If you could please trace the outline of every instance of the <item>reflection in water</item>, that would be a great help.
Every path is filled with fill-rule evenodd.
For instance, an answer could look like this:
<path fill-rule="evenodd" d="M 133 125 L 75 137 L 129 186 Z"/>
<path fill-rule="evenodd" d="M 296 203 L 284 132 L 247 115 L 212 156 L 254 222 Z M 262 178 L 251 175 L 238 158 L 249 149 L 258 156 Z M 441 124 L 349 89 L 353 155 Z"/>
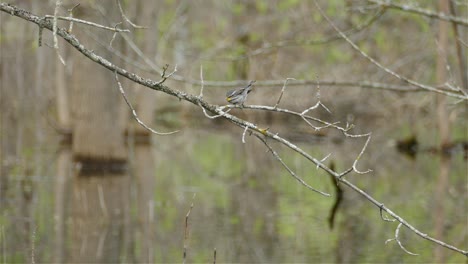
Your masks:
<path fill-rule="evenodd" d="M 7 253 L 5 259 L 9 262 L 25 262 L 30 254 L 21 250 L 30 247 L 30 241 L 22 243 L 21 237 L 29 238 L 29 232 L 24 230 L 23 219 L 34 220 L 35 234 L 35 261 L 52 261 L 92 249 L 94 255 L 107 244 L 114 259 L 127 262 L 140 262 L 150 258 L 155 262 L 182 262 L 185 216 L 192 201 L 193 193 L 197 193 L 190 217 L 190 234 L 187 244 L 187 262 L 212 262 L 215 247 L 218 262 L 305 262 L 309 263 L 340 262 L 414 262 L 414 257 L 404 254 L 395 243 L 383 243 L 393 236 L 396 226 L 382 221 L 378 210 L 348 189 L 343 189 L 343 201 L 336 215 L 334 228 L 330 230 L 328 221 L 334 198 L 326 198 L 309 191 L 292 179 L 255 138 L 247 136 L 245 145 L 241 143 L 241 131 L 231 137 L 217 133 L 195 132 L 188 135 L 174 135 L 170 140 L 155 138 L 152 151 L 140 154 L 139 159 L 155 166 L 138 181 L 135 175 L 114 178 L 126 182 L 120 193 L 111 195 L 103 184 L 89 178 L 88 184 L 90 192 L 83 196 L 67 190 L 54 176 L 37 178 L 38 191 L 34 195 L 34 210 L 22 211 L 8 197 L 22 198 L 13 195 L 15 189 L 9 189 L 2 204 L 2 245 Z M 427 233 L 433 234 L 433 199 L 427 195 L 435 190 L 435 179 L 438 173 L 438 157 L 425 154 L 417 155 L 413 161 L 403 158 L 391 147 L 384 149 L 376 142 L 369 150 L 360 166 L 374 168 L 374 173 L 367 175 L 349 175 L 350 179 Z M 466 208 L 466 163 L 461 155 L 451 156 L 449 184 L 444 196 L 445 231 L 442 239 L 461 246 L 467 242 L 465 221 L 467 212 L 458 208 Z M 273 144 L 276 151 L 292 169 L 314 187 L 335 195 L 336 191 L 328 176 L 296 155 Z M 337 145 L 324 141 L 319 144 L 300 145 L 315 156 L 321 157 L 331 152 L 339 170 L 349 164 L 346 155 L 359 150 L 354 142 Z M 52 204 L 54 183 L 56 184 L 55 207 L 61 207 L 58 200 L 81 198 L 79 203 L 89 207 L 69 208 L 88 210 L 83 214 L 95 215 L 90 222 L 83 222 L 79 217 L 65 218 L 65 226 L 61 226 L 60 221 L 51 221 L 53 209 Z M 401 235 L 406 248 L 419 254 L 418 261 L 431 261 L 434 246 L 402 228 Z M 123 229 L 111 230 L 109 219 L 123 203 L 129 208 Z M 95 230 L 76 248 L 71 246 L 71 229 L 76 229 L 75 234 L 82 236 L 87 224 Z M 455 262 L 461 260 L 457 255 L 446 252 L 448 260 Z M 113 196 L 104 210 L 99 199 Z M 71 212 L 66 207 L 64 212 L 56 211 L 57 220 Z M 11 177 L 10 186 L 21 186 Z M 89 212 L 94 206 L 97 211 Z M 63 247 L 56 247 L 58 241 Z"/>

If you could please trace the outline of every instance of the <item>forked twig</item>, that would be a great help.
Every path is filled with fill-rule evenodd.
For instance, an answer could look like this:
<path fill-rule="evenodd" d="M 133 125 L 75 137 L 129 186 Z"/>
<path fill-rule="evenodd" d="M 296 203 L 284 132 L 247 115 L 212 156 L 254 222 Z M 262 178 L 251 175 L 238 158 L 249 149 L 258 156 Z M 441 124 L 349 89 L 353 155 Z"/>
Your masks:
<path fill-rule="evenodd" d="M 280 95 L 274 107 L 275 108 L 277 108 L 282 98 L 283 94 L 284 93 L 287 86 L 288 81 L 291 80 L 297 80 L 293 78 L 286 78 L 286 80 L 284 82 Z"/>
<path fill-rule="evenodd" d="M 147 130 L 154 134 L 159 135 L 170 135 L 179 132 L 179 130 L 174 131 L 170 132 L 159 132 L 149 127 L 143 122 L 140 120 L 135 110 L 128 99 L 118 78 L 118 75 L 116 71 L 115 73 L 115 78 L 119 88 L 119 90 L 123 97 L 126 103 L 131 110 L 134 117 L 139 124 Z"/>
<path fill-rule="evenodd" d="M 282 165 L 289 173 L 293 178 L 294 178 L 300 183 L 309 189 L 322 195 L 327 197 L 332 196 L 329 194 L 321 191 L 314 188 L 308 184 L 301 178 L 294 173 L 284 162 L 274 149 L 266 142 L 266 140 L 259 135 L 258 134 L 254 134 L 269 150 L 272 154 Z"/>
<path fill-rule="evenodd" d="M 162 74 L 161 75 L 162 79 L 157 83 L 157 85 L 161 85 L 162 84 L 170 77 L 176 72 L 177 72 L 177 63 L 174 67 L 174 68 L 173 72 L 172 72 L 167 75 L 166 74 L 166 70 L 168 69 L 169 65 L 170 64 L 166 64 L 163 68 Z"/>
<path fill-rule="evenodd" d="M 395 237 L 387 240 L 386 239 L 385 244 L 394 240 L 397 241 L 398 244 L 403 251 L 410 255 L 417 256 L 418 254 L 413 253 L 407 250 L 402 244 L 399 238 L 399 232 L 402 225 L 400 222 L 396 229 L 395 233 Z"/>
<path fill-rule="evenodd" d="M 391 219 L 385 216 L 383 213 L 384 204 L 381 204 L 379 207 L 380 211 L 379 209 L 380 213 L 381 219 L 388 222 L 394 222 L 397 220 L 395 219 Z"/>
<path fill-rule="evenodd" d="M 362 172 L 357 169 L 357 163 L 365 151 L 371 139 L 371 133 L 367 133 L 369 134 L 360 135 L 361 137 L 364 136 L 368 136 L 368 137 L 361 151 L 355 160 L 354 160 L 352 168 L 353 168 L 354 172 L 358 173 L 359 174 L 364 174 L 372 172 L 371 168 L 365 171 L 362 171 Z M 354 135 L 351 137 L 355 137 Z"/>
<path fill-rule="evenodd" d="M 130 20 L 125 14 L 121 5 L 120 0 L 116 0 L 117 3 L 122 17 L 123 17 L 126 22 L 130 24 L 133 28 L 140 29 L 146 29 L 149 27 L 141 26 L 137 25 L 130 21 Z"/>

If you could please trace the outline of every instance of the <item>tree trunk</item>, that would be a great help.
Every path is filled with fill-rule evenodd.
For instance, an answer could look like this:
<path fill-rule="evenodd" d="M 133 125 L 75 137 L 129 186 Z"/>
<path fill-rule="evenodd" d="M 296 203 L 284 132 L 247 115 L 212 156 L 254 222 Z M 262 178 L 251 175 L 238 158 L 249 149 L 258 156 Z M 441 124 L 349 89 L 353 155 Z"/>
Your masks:
<path fill-rule="evenodd" d="M 99 262 L 116 263 L 120 261 L 120 257 L 124 254 L 126 219 L 128 211 L 129 189 L 130 179 L 127 170 L 127 152 L 125 144 L 126 110 L 117 85 L 114 74 L 79 55 L 75 54 L 75 60 L 73 64 L 71 100 L 72 110 L 72 157 L 74 162 L 73 189 L 71 200 L 71 239 L 70 262 Z M 120 15 L 115 1 L 101 1 L 94 7 L 80 6 L 82 18 L 104 24 L 118 20 L 114 15 Z M 119 63 L 111 53 L 105 48 L 96 46 L 93 50 L 112 61 Z M 104 41 L 109 41 L 112 37 L 112 32 L 102 32 L 99 37 Z M 83 42 L 93 42 L 80 30 L 75 32 Z M 114 49 L 120 49 L 118 38 L 113 43 Z M 97 10 L 103 13 L 91 16 Z"/>
<path fill-rule="evenodd" d="M 434 212 L 435 238 L 444 240 L 445 210 L 445 205 L 449 174 L 450 170 L 450 157 L 444 153 L 445 145 L 446 147 L 450 140 L 450 122 L 449 115 L 446 104 L 446 96 L 442 95 L 436 95 L 437 105 L 437 118 L 440 141 L 440 168 L 435 191 L 435 208 Z M 448 60 L 447 51 L 448 53 L 448 23 L 439 19 L 438 39 L 437 43 L 438 49 L 436 76 L 436 82 L 439 84 L 445 84 L 447 76 L 446 75 Z M 437 263 L 443 263 L 445 258 L 445 249 L 437 245 L 434 250 L 434 261 Z M 439 12 L 446 14 L 449 14 L 449 0 L 439 0 Z"/>
<path fill-rule="evenodd" d="M 56 97 L 58 124 L 61 131 L 61 143 L 62 147 L 59 151 L 57 159 L 56 174 L 56 179 L 54 189 L 55 196 L 54 199 L 55 203 L 54 208 L 54 231 L 55 235 L 54 252 L 54 262 L 58 263 L 62 263 L 65 261 L 66 251 L 65 242 L 66 240 L 65 225 L 67 202 L 67 196 L 69 184 L 70 183 L 72 159 L 70 133 L 66 133 L 71 129 L 70 111 L 68 91 L 70 87 L 67 82 L 66 73 L 65 68 L 59 59 L 55 60 L 56 68 L 55 83 Z M 66 52 L 68 49 L 66 45 L 60 45 L 63 58 L 67 60 Z"/>

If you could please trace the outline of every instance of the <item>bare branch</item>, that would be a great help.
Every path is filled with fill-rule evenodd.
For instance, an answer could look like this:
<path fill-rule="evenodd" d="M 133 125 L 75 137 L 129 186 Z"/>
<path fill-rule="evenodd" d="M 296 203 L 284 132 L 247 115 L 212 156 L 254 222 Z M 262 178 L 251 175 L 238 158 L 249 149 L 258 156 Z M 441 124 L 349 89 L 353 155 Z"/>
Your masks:
<path fill-rule="evenodd" d="M 386 245 L 389 241 L 390 242 L 394 240 L 397 241 L 398 244 L 402 250 L 406 252 L 406 253 L 410 255 L 417 256 L 418 254 L 413 253 L 409 251 L 405 248 L 404 247 L 401 242 L 398 236 L 399 236 L 399 231 L 402 225 L 402 223 L 400 223 L 396 229 L 395 233 L 395 237 L 391 239 L 386 240 L 385 243 Z"/>
<path fill-rule="evenodd" d="M 322 80 L 320 83 L 327 86 L 344 87 L 354 87 L 370 89 L 386 90 L 398 92 L 417 92 L 426 91 L 428 90 L 412 86 L 393 84 L 364 81 L 339 81 L 331 80 L 333 81 Z M 156 65 L 153 61 L 149 60 L 132 40 L 125 33 L 122 36 L 129 46 L 137 55 L 141 59 L 149 66 L 149 68 L 135 62 L 119 52 L 118 50 L 110 50 L 116 55 L 123 60 L 139 69 L 160 74 L 162 73 L 162 69 Z M 205 81 L 205 86 L 216 87 L 237 87 L 244 84 L 246 80 L 237 80 L 235 81 Z M 172 77 L 173 80 L 194 85 L 200 85 L 200 81 L 195 79 L 187 78 L 174 74 Z M 313 80 L 296 80 L 288 82 L 288 86 L 317 85 L 317 81 Z M 255 86 L 276 86 L 285 84 L 283 80 L 266 80 L 268 81 L 257 82 Z M 109 48 L 106 44 L 100 43 L 99 38 L 94 40 L 99 43 L 104 47 Z M 444 91 L 444 88 L 439 90 Z"/>
<path fill-rule="evenodd" d="M 45 15 L 45 18 L 48 19 L 52 18 L 55 20 L 61 20 L 74 22 L 84 24 L 90 26 L 116 32 L 130 32 L 130 30 L 126 29 L 122 29 L 110 27 L 102 25 L 92 22 L 70 17 L 57 16 Z"/>
<path fill-rule="evenodd" d="M 379 202 L 371 196 L 350 182 L 344 178 L 340 178 L 340 182 L 344 184 L 355 191 L 363 196 L 372 203 L 378 207 L 382 210 L 386 212 L 394 218 L 399 222 L 408 228 L 419 236 L 427 240 L 447 248 L 462 254 L 468 257 L 468 251 L 460 249 L 452 245 L 450 245 L 444 242 L 429 236 L 417 229 L 406 221 L 401 217 Z"/>
<path fill-rule="evenodd" d="M 283 40 L 278 42 L 272 43 L 264 43 L 261 47 L 249 52 L 247 55 L 241 56 L 236 56 L 235 60 L 236 59 L 256 56 L 264 53 L 269 51 L 273 49 L 277 49 L 285 47 L 298 46 L 325 45 L 332 42 L 337 41 L 342 39 L 339 34 L 335 34 L 324 38 L 299 40 Z M 348 34 L 354 34 L 362 31 L 367 28 L 371 25 L 385 13 L 386 9 L 381 7 L 373 16 L 363 23 L 351 29 L 344 31 Z"/>
<path fill-rule="evenodd" d="M 428 91 L 414 86 L 364 81 L 339 81 L 333 80 L 329 81 L 323 79 L 320 83 L 327 86 L 359 88 L 383 90 L 387 90 L 397 92 L 415 92 Z M 121 35 L 132 50 L 136 53 L 139 58 L 143 60 L 148 67 L 136 62 L 120 52 L 109 47 L 108 44 L 104 44 L 101 40 L 94 38 L 95 41 L 121 59 L 127 63 L 141 70 L 142 70 L 154 73 L 162 74 L 162 69 L 152 61 L 148 59 L 133 41 L 132 39 L 125 34 Z M 214 87 L 237 87 L 244 84 L 246 80 L 237 80 L 235 81 L 205 81 L 205 86 Z M 171 76 L 173 80 L 194 85 L 200 85 L 200 81 L 195 79 L 188 78 L 175 74 Z M 317 81 L 313 80 L 309 80 L 297 80 L 288 82 L 289 87 L 290 86 L 317 85 Z M 268 80 L 260 82 L 256 82 L 256 86 L 274 86 L 283 85 L 284 80 Z"/>
<path fill-rule="evenodd" d="M 359 52 L 361 55 L 379 68 L 398 79 L 407 83 L 415 86 L 422 89 L 433 92 L 438 93 L 457 98 L 465 100 L 468 100 L 468 96 L 462 95 L 464 94 L 459 94 L 435 88 L 434 87 L 419 83 L 415 81 L 398 74 L 390 69 L 385 67 L 377 61 L 371 57 L 361 49 L 341 31 L 325 13 L 318 4 L 315 0 L 314 1 L 317 8 L 322 15 L 334 29 L 336 31 L 340 34 L 342 38 L 346 40 L 350 44 L 352 48 Z"/>
<path fill-rule="evenodd" d="M 437 13 L 436 12 L 409 5 L 401 5 L 392 1 L 367 0 L 370 2 L 386 8 L 389 8 L 412 13 L 442 20 L 444 20 L 464 26 L 468 27 L 468 20 L 460 17 L 452 16 L 448 14 L 440 13 L 441 12 Z"/>

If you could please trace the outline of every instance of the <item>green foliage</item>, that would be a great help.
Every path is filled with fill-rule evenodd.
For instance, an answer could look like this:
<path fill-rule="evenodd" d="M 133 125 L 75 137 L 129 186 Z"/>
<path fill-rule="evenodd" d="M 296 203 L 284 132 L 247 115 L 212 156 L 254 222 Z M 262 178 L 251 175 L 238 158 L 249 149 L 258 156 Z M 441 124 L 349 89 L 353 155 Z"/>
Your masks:
<path fill-rule="evenodd" d="M 346 5 L 345 7 L 346 1 L 336 0 L 329 0 L 331 1 L 327 1 L 327 5 L 325 10 L 326 14 L 330 17 L 339 18 L 343 17 L 343 11 L 346 10 Z"/>
<path fill-rule="evenodd" d="M 229 138 L 219 137 L 212 137 L 210 138 L 205 138 L 197 142 L 194 146 L 195 153 L 199 153 L 201 154 L 194 157 L 194 162 L 199 165 L 201 170 L 213 175 L 217 175 L 223 178 L 230 179 L 240 174 L 244 168 L 243 163 L 239 162 L 235 156 L 236 151 L 234 150 Z"/>
<path fill-rule="evenodd" d="M 291 30 L 291 24 L 290 20 L 285 19 L 281 21 L 279 27 L 278 31 L 282 34 L 284 34 Z"/>
<path fill-rule="evenodd" d="M 330 46 L 330 47 L 328 50 L 327 62 L 330 63 L 347 63 L 351 61 L 352 57 L 352 53 L 350 52 L 343 52 L 343 49 L 341 49 L 335 46 Z"/>
<path fill-rule="evenodd" d="M 244 13 L 245 13 L 245 7 L 243 3 L 233 3 L 231 7 L 231 10 L 234 15 L 240 15 Z"/>
<path fill-rule="evenodd" d="M 253 232 L 257 234 L 261 234 L 261 233 L 265 226 L 265 219 L 263 218 L 257 217 L 255 220 L 253 230 Z"/>
<path fill-rule="evenodd" d="M 375 40 L 379 52 L 386 52 L 390 50 L 392 43 L 391 41 L 388 41 L 386 32 L 382 31 L 378 31 L 373 34 L 374 42 Z"/>
<path fill-rule="evenodd" d="M 238 215 L 232 215 L 229 219 L 230 224 L 235 225 L 241 224 L 240 223 L 240 219 Z"/>
<path fill-rule="evenodd" d="M 430 28 L 429 24 L 424 16 L 422 16 L 415 14 L 405 14 L 406 17 L 411 21 L 415 23 L 418 27 L 418 31 L 419 31 L 422 33 L 426 33 L 430 32 Z"/>
<path fill-rule="evenodd" d="M 256 9 L 259 14 L 266 14 L 268 11 L 268 0 L 257 0 L 255 3 Z"/>
<path fill-rule="evenodd" d="M 297 7 L 299 5 L 300 1 L 301 0 L 280 0 L 278 4 L 278 10 L 283 11 L 293 8 Z"/>

